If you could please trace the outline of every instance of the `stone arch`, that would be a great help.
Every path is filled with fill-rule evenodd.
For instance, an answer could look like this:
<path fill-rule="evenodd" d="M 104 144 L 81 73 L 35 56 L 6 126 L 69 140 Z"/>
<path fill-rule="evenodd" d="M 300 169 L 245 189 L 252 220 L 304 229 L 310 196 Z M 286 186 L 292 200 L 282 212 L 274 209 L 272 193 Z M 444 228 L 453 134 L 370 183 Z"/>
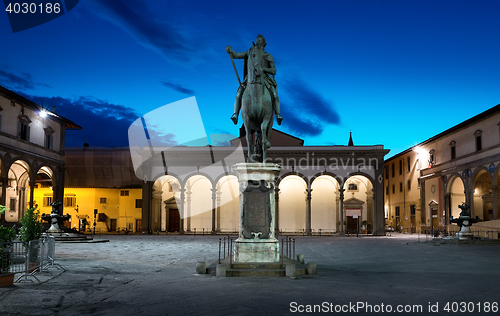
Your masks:
<path fill-rule="evenodd" d="M 341 185 L 344 185 L 349 178 L 355 176 L 362 176 L 366 178 L 370 181 L 372 188 L 373 188 L 375 184 L 375 180 L 369 175 L 365 173 L 361 172 L 355 172 L 348 174 L 343 180 L 344 183 Z"/>
<path fill-rule="evenodd" d="M 318 232 L 321 230 L 322 233 L 337 232 L 339 224 L 339 192 L 338 190 L 340 186 L 339 180 L 333 175 L 329 174 L 324 174 L 320 175 L 315 175 L 311 180 L 312 197 L 311 198 L 311 230 L 314 232 Z"/>
<path fill-rule="evenodd" d="M 217 178 L 216 189 L 216 232 L 227 233 L 238 231 L 239 223 L 239 194 L 240 196 L 238 178 L 233 174 L 228 174 Z"/>
<path fill-rule="evenodd" d="M 237 177 L 236 173 L 232 172 L 229 172 L 221 174 L 215 178 L 213 183 L 215 183 L 215 185 L 218 185 L 219 181 L 223 178 L 230 176 L 233 176 L 237 178 Z"/>
<path fill-rule="evenodd" d="M 344 209 L 344 219 L 346 226 L 345 231 L 351 233 L 361 232 L 364 228 L 368 234 L 373 231 L 375 220 L 374 216 L 375 212 L 374 207 L 374 181 L 372 177 L 362 172 L 355 172 L 346 176 L 342 184 L 342 189 L 344 189 L 344 199 L 343 203 Z M 355 184 L 355 187 L 350 187 L 350 184 Z M 358 216 L 359 220 L 355 217 Z"/>
<path fill-rule="evenodd" d="M 179 213 L 180 209 L 181 186 L 179 178 L 175 175 L 167 174 L 168 175 L 163 175 L 157 178 L 153 184 L 152 197 L 152 208 L 153 218 L 159 218 L 159 227 L 160 231 L 177 232 L 181 230 L 181 214 Z"/>
<path fill-rule="evenodd" d="M 37 206 L 41 213 L 50 213 L 52 208 L 50 204 L 56 200 L 57 194 L 57 187 L 58 183 L 57 178 L 54 167 L 46 164 L 43 164 L 38 166 L 37 170 L 35 172 L 35 187 L 33 192 L 34 196 L 34 201 L 35 206 Z M 63 203 L 65 201 L 59 201 Z"/>
<path fill-rule="evenodd" d="M 465 189 L 465 184 L 464 180 L 460 174 L 454 173 L 448 177 L 448 179 L 446 182 L 446 191 L 445 189 L 446 194 L 445 196 L 446 200 L 445 202 L 448 208 L 447 210 L 448 216 L 452 216 L 455 218 L 459 217 L 461 211 L 458 206 L 466 202 Z"/>
<path fill-rule="evenodd" d="M 198 172 L 192 174 L 186 178 L 183 187 L 185 191 L 184 219 L 186 231 L 196 233 L 204 231 L 205 232 L 210 232 L 212 225 L 212 194 L 213 182 L 206 174 Z"/>
<path fill-rule="evenodd" d="M 33 168 L 29 162 L 20 158 L 16 158 L 8 163 L 6 166 L 8 181 L 6 193 L 6 208 L 9 209 L 9 216 L 5 218 L 8 221 L 13 221 L 17 222 L 24 214 L 31 201 L 29 196 L 30 190 L 30 185 L 32 184 L 34 178 L 33 173 Z"/>
<path fill-rule="evenodd" d="M 307 178 L 295 173 L 290 173 L 279 179 L 280 196 L 279 197 L 279 228 L 283 233 L 292 232 L 303 232 L 306 228 L 307 204 L 306 202 L 308 185 Z"/>
<path fill-rule="evenodd" d="M 276 181 L 276 186 L 279 187 L 279 186 L 283 179 L 284 179 L 289 176 L 296 176 L 302 178 L 307 185 L 308 187 L 310 183 L 308 177 L 301 173 L 297 172 L 288 172 L 281 175 L 280 175 Z"/>
<path fill-rule="evenodd" d="M 343 178 L 333 173 L 329 172 L 321 172 L 314 175 L 314 176 L 310 178 L 310 183 L 312 184 L 316 178 L 323 176 L 329 176 L 336 180 L 339 186 L 343 183 Z"/>
<path fill-rule="evenodd" d="M 216 182 L 214 182 L 214 180 L 208 174 L 203 172 L 198 171 L 189 174 L 184 178 L 182 182 L 181 181 L 182 188 L 187 189 L 187 184 L 189 180 L 190 179 L 196 176 L 201 176 L 205 178 L 210 182 L 212 188 Z"/>
<path fill-rule="evenodd" d="M 483 220 L 494 220 L 494 209 L 492 183 L 492 177 L 490 171 L 486 167 L 482 166 L 474 170 L 471 179 L 471 190 L 470 194 L 471 198 L 470 202 L 471 208 L 471 215 L 475 217 L 476 216 Z"/>

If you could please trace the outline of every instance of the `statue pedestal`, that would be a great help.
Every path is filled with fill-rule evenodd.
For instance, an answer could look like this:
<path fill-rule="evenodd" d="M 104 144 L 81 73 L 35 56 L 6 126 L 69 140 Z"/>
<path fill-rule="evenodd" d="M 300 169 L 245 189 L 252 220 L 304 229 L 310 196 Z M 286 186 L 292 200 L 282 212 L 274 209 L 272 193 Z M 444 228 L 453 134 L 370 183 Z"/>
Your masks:
<path fill-rule="evenodd" d="M 468 217 L 464 217 L 463 223 L 461 228 L 458 234 L 459 238 L 459 240 L 468 240 L 473 239 L 473 234 L 470 229 L 469 217 L 467 216 Z"/>
<path fill-rule="evenodd" d="M 280 171 L 280 165 L 269 163 L 240 163 L 232 166 L 232 170 L 237 174 L 240 188 L 239 207 L 240 220 L 239 225 L 239 238 L 235 241 L 233 262 L 279 262 L 279 243 L 275 236 L 275 183 Z"/>

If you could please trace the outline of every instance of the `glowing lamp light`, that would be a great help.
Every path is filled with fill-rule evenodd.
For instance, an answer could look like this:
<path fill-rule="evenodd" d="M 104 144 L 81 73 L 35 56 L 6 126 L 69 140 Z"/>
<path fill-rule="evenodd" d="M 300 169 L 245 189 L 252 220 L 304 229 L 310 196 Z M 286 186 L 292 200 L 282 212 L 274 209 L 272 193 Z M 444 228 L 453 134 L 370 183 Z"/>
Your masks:
<path fill-rule="evenodd" d="M 43 118 L 47 117 L 47 112 L 45 110 L 41 110 L 43 111 L 40 111 L 39 115 L 42 119 Z"/>

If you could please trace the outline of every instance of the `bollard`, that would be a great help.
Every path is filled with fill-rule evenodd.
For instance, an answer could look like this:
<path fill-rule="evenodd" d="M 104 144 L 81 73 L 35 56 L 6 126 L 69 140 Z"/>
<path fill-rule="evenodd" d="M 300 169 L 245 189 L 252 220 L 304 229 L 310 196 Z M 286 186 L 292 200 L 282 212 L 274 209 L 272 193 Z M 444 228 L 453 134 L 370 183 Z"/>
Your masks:
<path fill-rule="evenodd" d="M 302 254 L 297 254 L 297 261 L 302 264 L 304 264 L 304 255 Z"/>
<path fill-rule="evenodd" d="M 226 265 L 222 264 L 218 264 L 216 267 L 216 277 L 226 277 Z"/>
<path fill-rule="evenodd" d="M 281 258 L 280 269 L 283 269 L 283 263 L 284 247 L 284 239 L 281 239 Z"/>
<path fill-rule="evenodd" d="M 286 277 L 296 278 L 296 269 L 295 264 L 286 264 Z"/>
<path fill-rule="evenodd" d="M 206 274 L 206 269 L 205 262 L 198 262 L 196 268 L 196 273 L 199 274 Z"/>
<path fill-rule="evenodd" d="M 312 275 L 316 275 L 317 273 L 317 268 L 315 263 L 311 262 L 310 261 L 307 265 L 307 274 Z"/>

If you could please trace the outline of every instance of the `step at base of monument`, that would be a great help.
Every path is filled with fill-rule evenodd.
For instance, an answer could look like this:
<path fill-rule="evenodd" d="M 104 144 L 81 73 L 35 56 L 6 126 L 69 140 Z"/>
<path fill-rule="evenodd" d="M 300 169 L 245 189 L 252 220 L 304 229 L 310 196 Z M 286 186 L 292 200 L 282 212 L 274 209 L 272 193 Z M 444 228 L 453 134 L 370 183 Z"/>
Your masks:
<path fill-rule="evenodd" d="M 290 264 L 294 262 L 285 256 L 283 262 L 283 267 L 281 270 L 281 263 L 258 262 L 236 263 L 232 263 L 229 269 L 229 258 L 221 259 L 221 264 L 227 265 L 226 272 L 226 277 L 256 277 L 254 276 L 263 277 L 286 277 L 286 264 Z M 296 269 L 296 276 L 298 277 L 307 275 L 307 270 L 305 266 L 297 261 L 295 261 Z M 216 270 L 217 262 L 208 266 L 205 273 L 212 275 L 216 275 Z"/>

